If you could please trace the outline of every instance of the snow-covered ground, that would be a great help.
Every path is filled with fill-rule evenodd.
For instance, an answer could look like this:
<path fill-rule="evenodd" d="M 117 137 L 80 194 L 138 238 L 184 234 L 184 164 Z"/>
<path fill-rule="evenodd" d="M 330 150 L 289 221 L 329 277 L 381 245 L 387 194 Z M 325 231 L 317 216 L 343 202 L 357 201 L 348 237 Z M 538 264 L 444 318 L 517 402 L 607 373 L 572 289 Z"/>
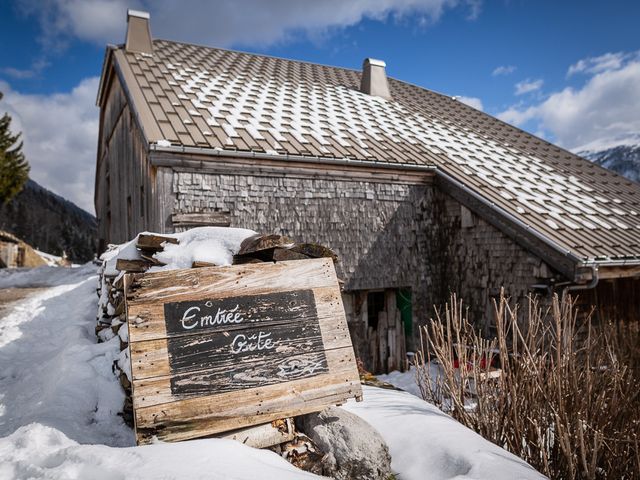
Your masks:
<path fill-rule="evenodd" d="M 0 479 L 239 479 L 290 479 L 319 478 L 296 469 L 274 453 L 250 448 L 229 440 L 210 439 L 135 447 L 133 434 L 117 414 L 124 398 L 119 384 L 111 370 L 113 361 L 118 357 L 118 338 L 97 345 L 94 334 L 97 278 L 93 264 L 74 269 L 43 267 L 31 270 L 0 271 L 0 289 L 14 286 L 44 286 L 48 288 L 21 301 L 0 322 Z M 345 408 L 362 417 L 379 430 L 389 445 L 393 459 L 392 467 L 401 480 L 444 479 L 532 479 L 543 478 L 525 463 L 475 434 L 435 408 L 409 393 L 365 387 L 363 403 L 348 403 Z"/>

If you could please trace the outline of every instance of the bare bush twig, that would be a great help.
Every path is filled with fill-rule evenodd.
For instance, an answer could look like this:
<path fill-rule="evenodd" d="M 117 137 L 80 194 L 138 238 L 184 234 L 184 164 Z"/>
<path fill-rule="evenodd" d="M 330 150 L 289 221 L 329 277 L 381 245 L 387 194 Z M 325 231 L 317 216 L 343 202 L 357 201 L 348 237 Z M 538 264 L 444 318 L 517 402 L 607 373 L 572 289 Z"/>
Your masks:
<path fill-rule="evenodd" d="M 454 295 L 445 309 L 445 318 L 438 317 L 420 331 L 422 351 L 416 355 L 417 376 L 422 396 L 486 438 L 519 456 L 549 477 L 563 479 L 630 479 L 640 477 L 640 452 L 638 448 L 640 431 L 640 334 L 637 322 L 595 325 L 590 316 L 580 317 L 571 298 L 554 296 L 548 309 L 544 309 L 530 296 L 525 323 L 519 323 L 517 306 L 512 308 L 503 293 L 495 305 L 497 337 L 486 340 L 466 317 L 462 302 Z M 433 368 L 439 370 L 434 379 Z"/>

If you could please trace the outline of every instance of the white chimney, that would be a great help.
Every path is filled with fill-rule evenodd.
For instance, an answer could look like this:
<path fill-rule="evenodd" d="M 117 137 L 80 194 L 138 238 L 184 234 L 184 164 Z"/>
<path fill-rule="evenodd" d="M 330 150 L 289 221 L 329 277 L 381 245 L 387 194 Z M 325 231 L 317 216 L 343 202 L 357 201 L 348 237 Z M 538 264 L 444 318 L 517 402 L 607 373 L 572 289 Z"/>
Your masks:
<path fill-rule="evenodd" d="M 374 96 L 377 96 L 389 100 L 391 99 L 385 68 L 387 64 L 383 61 L 370 58 L 366 58 L 363 63 L 363 68 L 361 80 L 361 92 Z"/>
<path fill-rule="evenodd" d="M 149 54 L 153 54 L 153 48 L 149 24 L 150 14 L 147 12 L 138 11 L 129 9 L 127 12 L 127 30 L 125 46 L 125 51 L 139 52 Z"/>

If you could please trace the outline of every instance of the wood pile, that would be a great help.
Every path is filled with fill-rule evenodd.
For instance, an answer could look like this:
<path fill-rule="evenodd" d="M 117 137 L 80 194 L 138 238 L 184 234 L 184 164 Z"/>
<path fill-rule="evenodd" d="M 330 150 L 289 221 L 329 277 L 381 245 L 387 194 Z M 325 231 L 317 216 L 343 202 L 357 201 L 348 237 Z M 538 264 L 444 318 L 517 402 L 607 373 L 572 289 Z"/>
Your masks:
<path fill-rule="evenodd" d="M 131 386 L 131 365 L 128 346 L 128 330 L 125 305 L 124 286 L 125 274 L 146 272 L 152 267 L 165 265 L 154 258 L 154 254 L 163 251 L 165 244 L 178 244 L 178 240 L 173 237 L 154 234 L 139 234 L 136 241 L 137 259 L 117 258 L 114 268 L 108 268 L 105 260 L 99 273 L 99 287 L 97 291 L 99 298 L 96 331 L 99 341 L 107 341 L 118 335 L 120 342 L 120 355 L 118 360 L 114 362 L 113 371 L 119 378 L 125 394 L 125 400 L 122 413 L 123 419 L 129 426 L 133 426 L 133 410 Z M 255 235 L 244 240 L 238 252 L 233 259 L 233 264 L 241 264 L 261 262 L 272 262 L 318 258 L 331 258 L 337 262 L 337 257 L 333 251 L 320 245 L 307 243 L 297 243 L 287 237 L 278 235 Z M 192 268 L 217 266 L 213 263 L 193 261 Z"/>

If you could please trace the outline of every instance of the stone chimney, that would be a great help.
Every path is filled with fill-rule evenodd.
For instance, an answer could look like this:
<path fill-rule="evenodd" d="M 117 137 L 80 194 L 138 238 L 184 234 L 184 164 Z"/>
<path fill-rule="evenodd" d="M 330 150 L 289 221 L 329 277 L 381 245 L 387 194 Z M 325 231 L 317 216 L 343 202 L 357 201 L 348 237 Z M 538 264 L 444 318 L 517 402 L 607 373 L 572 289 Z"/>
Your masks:
<path fill-rule="evenodd" d="M 391 99 L 385 68 L 387 64 L 383 61 L 370 58 L 366 58 L 363 63 L 363 68 L 361 80 L 361 92 L 374 96 L 377 96 L 389 100 Z"/>
<path fill-rule="evenodd" d="M 153 54 L 153 48 L 149 24 L 150 14 L 147 12 L 138 11 L 129 9 L 127 12 L 127 30 L 125 46 L 125 51 L 137 52 L 149 54 Z"/>

